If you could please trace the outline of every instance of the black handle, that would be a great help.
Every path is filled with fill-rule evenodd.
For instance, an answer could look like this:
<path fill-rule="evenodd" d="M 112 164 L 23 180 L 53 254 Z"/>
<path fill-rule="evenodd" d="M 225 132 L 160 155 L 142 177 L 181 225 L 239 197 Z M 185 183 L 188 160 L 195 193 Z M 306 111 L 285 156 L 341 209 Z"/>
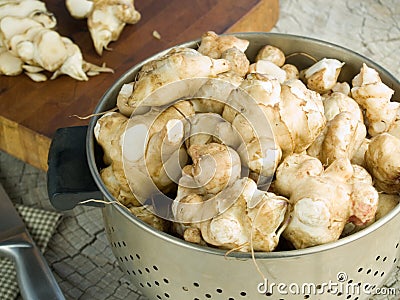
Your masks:
<path fill-rule="evenodd" d="M 99 190 L 93 178 L 89 168 L 86 153 L 86 142 L 87 126 L 70 127 L 62 128 L 57 130 L 52 140 L 49 151 L 48 158 L 47 185 L 49 198 L 52 205 L 59 210 L 68 210 L 74 208 L 79 202 L 90 199 L 103 199 L 103 195 Z M 88 205 L 99 206 L 99 204 L 94 202 L 89 202 Z"/>

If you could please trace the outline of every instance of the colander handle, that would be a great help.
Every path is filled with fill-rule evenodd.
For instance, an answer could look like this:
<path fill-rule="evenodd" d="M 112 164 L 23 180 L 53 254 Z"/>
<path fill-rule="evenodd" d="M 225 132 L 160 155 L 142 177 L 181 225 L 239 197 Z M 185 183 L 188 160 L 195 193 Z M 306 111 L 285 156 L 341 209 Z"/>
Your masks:
<path fill-rule="evenodd" d="M 88 126 L 78 126 L 74 127 L 59 128 L 56 132 L 52 140 L 49 151 L 48 158 L 47 185 L 49 198 L 52 205 L 58 210 L 69 210 L 75 207 L 79 202 L 90 199 L 103 199 L 103 195 L 99 190 L 93 178 L 89 168 L 86 153 L 86 137 Z M 94 202 L 89 202 L 87 205 L 97 206 L 102 205 Z"/>

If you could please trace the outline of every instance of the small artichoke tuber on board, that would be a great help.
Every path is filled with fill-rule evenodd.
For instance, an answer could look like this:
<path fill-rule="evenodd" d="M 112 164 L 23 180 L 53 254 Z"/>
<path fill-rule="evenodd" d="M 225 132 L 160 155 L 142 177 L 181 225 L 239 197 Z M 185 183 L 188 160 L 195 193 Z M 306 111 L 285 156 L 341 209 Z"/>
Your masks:
<path fill-rule="evenodd" d="M 126 24 L 135 24 L 140 20 L 141 16 L 139 12 L 135 9 L 134 0 L 95 0 L 91 1 L 85 0 L 66 0 L 65 3 L 68 10 L 72 17 L 79 19 L 83 19 L 87 18 L 87 24 L 96 52 L 101 56 L 103 52 L 103 49 L 110 50 L 108 46 L 112 41 L 117 41 L 122 31 Z"/>
<path fill-rule="evenodd" d="M 35 81 L 44 81 L 48 78 L 45 72 L 53 73 L 50 79 L 54 79 L 60 75 L 65 74 L 79 81 L 87 81 L 89 76 L 97 75 L 101 72 L 113 72 L 112 69 L 101 66 L 97 66 L 84 61 L 80 48 L 68 38 L 62 36 L 55 30 L 57 23 L 55 16 L 47 10 L 44 2 L 37 0 L 20 0 L 10 1 L 6 0 L 0 4 L 0 75 L 15 76 L 24 72 L 28 77 Z"/>

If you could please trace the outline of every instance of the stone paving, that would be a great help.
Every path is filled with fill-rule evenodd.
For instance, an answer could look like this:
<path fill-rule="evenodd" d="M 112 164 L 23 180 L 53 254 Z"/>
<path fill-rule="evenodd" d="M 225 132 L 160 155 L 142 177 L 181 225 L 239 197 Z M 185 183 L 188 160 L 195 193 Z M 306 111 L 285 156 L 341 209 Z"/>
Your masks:
<path fill-rule="evenodd" d="M 315 0 L 281 0 L 280 18 L 273 31 L 308 36 L 335 43 L 358 52 L 376 61 L 400 79 L 400 61 L 399 57 L 400 41 L 400 2 L 396 0 L 339 0 L 335 1 Z M 81 206 L 67 212 L 50 242 L 45 256 L 52 268 L 59 283 L 67 299 L 115 299 L 146 300 L 129 281 L 119 267 L 110 249 L 104 231 L 101 212 L 99 208 Z M 0 152 L 0 180 L 12 200 L 16 202 L 52 210 L 47 195 L 45 173 Z M 400 288 L 400 268 L 398 267 L 388 280 L 385 286 Z M 376 296 L 372 299 L 393 300 L 400 297 Z"/>

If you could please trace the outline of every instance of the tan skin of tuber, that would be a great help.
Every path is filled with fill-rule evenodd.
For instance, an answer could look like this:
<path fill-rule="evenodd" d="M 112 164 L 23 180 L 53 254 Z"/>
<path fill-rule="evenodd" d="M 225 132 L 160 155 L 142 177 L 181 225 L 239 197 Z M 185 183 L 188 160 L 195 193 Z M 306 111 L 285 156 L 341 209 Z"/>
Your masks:
<path fill-rule="evenodd" d="M 193 109 L 189 102 L 176 103 L 178 104 L 167 109 L 161 113 L 157 110 L 153 110 L 144 115 L 139 115 L 129 119 L 121 114 L 116 112 L 106 114 L 98 120 L 95 130 L 95 136 L 98 142 L 102 147 L 105 153 L 104 160 L 107 164 L 111 164 L 114 175 L 119 183 L 124 186 L 124 191 L 135 190 L 140 186 L 141 195 L 145 200 L 148 195 L 152 194 L 155 188 L 154 183 L 160 190 L 167 192 L 174 184 L 168 175 L 175 174 L 177 165 L 168 171 L 166 168 L 170 167 L 169 160 L 172 157 L 177 160 L 186 158 L 186 151 L 184 154 L 180 149 L 183 136 L 183 124 L 179 125 L 185 114 L 188 116 L 194 113 Z M 143 144 L 147 140 L 149 144 L 145 148 Z M 154 184 L 149 183 L 148 174 Z M 137 141 L 142 139 L 142 144 Z M 157 151 L 163 149 L 162 153 Z M 133 182 L 130 178 L 134 178 Z"/>
<path fill-rule="evenodd" d="M 353 78 L 351 92 L 352 96 L 365 111 L 366 119 L 368 123 L 368 132 L 370 136 L 374 136 L 384 132 L 388 132 L 395 124 L 398 110 L 400 106 L 400 103 L 390 101 L 394 91 L 382 82 L 380 77 L 377 71 L 369 67 L 364 63 L 359 73 Z"/>
<path fill-rule="evenodd" d="M 228 71 L 230 68 L 228 61 L 224 59 L 213 59 L 200 53 L 194 49 L 186 48 L 175 48 L 159 59 L 151 62 L 144 66 L 138 75 L 137 81 L 124 85 L 121 90 L 117 98 L 117 105 L 121 113 L 129 117 L 140 104 L 140 102 L 157 89 L 167 84 L 181 80 L 197 77 L 214 77 L 221 73 Z M 152 105 L 157 106 L 157 102 Z M 164 103 L 158 105 L 164 105 Z"/>
<path fill-rule="evenodd" d="M 42 71 L 46 71 L 54 73 L 49 79 L 54 79 L 60 75 L 65 74 L 79 81 L 87 81 L 89 76 L 97 75 L 101 72 L 112 72 L 112 69 L 91 64 L 84 61 L 80 48 L 69 39 L 60 35 L 56 30 L 56 20 L 53 14 L 47 11 L 44 3 L 40 1 L 33 0 L 29 1 L 18 1 L 5 4 L 0 7 L 0 55 L 0 74 L 14 76 L 23 72 L 34 81 L 44 81 L 48 78 Z"/>
<path fill-rule="evenodd" d="M 110 42 L 118 40 L 121 33 L 126 24 L 135 24 L 140 20 L 141 16 L 134 6 L 134 0 L 94 0 L 92 9 L 89 14 L 87 22 L 96 52 L 100 55 L 102 55 L 103 49 L 109 50 L 108 46 Z"/>
<path fill-rule="evenodd" d="M 223 53 L 229 49 L 235 47 L 240 51 L 244 53 L 247 48 L 249 44 L 249 41 L 245 40 L 232 36 L 220 36 L 216 34 L 216 33 L 212 31 L 208 31 L 202 35 L 201 40 L 200 47 L 199 45 L 198 51 L 202 54 L 214 59 L 218 59 L 222 57 Z"/>
<path fill-rule="evenodd" d="M 354 168 L 348 159 L 340 159 L 333 162 L 327 169 L 323 170 L 321 162 L 317 159 L 304 154 L 293 154 L 285 159 L 277 169 L 274 188 L 278 193 L 287 195 L 292 206 L 290 214 L 291 218 L 289 223 L 283 234 L 297 249 L 305 248 L 338 240 L 349 218 L 365 223 L 371 220 L 375 214 L 378 201 L 378 194 L 372 186 L 372 182 L 368 183 L 361 175 L 357 176 L 361 171 Z M 364 184 L 364 188 L 360 189 L 361 183 Z M 369 194 L 364 193 L 368 187 Z M 367 196 L 367 199 L 362 196 Z"/>
<path fill-rule="evenodd" d="M 250 179 L 246 178 L 242 178 L 224 190 L 224 195 L 214 200 L 209 198 L 209 201 L 219 202 L 218 207 L 223 207 L 223 201 L 233 202 L 225 197 L 237 197 L 233 204 L 221 211 L 210 219 L 195 223 L 187 224 L 183 236 L 187 241 L 199 243 L 203 241 L 210 245 L 225 249 L 236 249 L 239 251 L 250 251 L 251 245 L 255 251 L 273 251 L 278 244 L 281 231 L 279 229 L 284 220 L 287 207 L 287 199 L 271 193 L 256 191 L 256 184 Z M 200 197 L 196 196 L 189 199 L 185 198 L 186 202 L 195 201 L 201 201 Z M 196 210 L 197 214 L 201 214 L 205 207 Z M 255 202 L 253 195 L 257 194 Z M 190 218 L 189 214 L 186 219 Z M 183 213 L 191 213 L 187 211 Z"/>
<path fill-rule="evenodd" d="M 324 165 L 328 165 L 337 159 L 344 158 L 352 159 L 357 150 L 359 149 L 366 136 L 366 129 L 364 123 L 354 118 L 351 113 L 345 111 L 338 114 L 328 122 L 324 131 L 307 150 L 307 153 L 312 156 L 317 157 Z"/>
<path fill-rule="evenodd" d="M 227 186 L 239 178 L 241 169 L 240 164 L 240 159 L 237 153 L 231 148 L 221 144 L 215 143 L 208 144 L 196 144 L 189 146 L 188 153 L 192 159 L 193 163 L 189 172 L 189 175 L 193 181 L 194 186 L 201 187 L 202 193 L 203 195 L 212 194 L 216 194 L 223 190 Z"/>
<path fill-rule="evenodd" d="M 71 16 L 77 19 L 83 19 L 87 18 L 87 24 L 96 52 L 100 55 L 102 55 L 104 49 L 109 50 L 108 45 L 113 41 L 117 41 L 126 24 L 135 24 L 140 20 L 141 16 L 139 12 L 135 9 L 134 0 L 96 0 L 92 1 L 84 0 L 66 0 L 66 6 Z"/>
<path fill-rule="evenodd" d="M 382 133 L 372 138 L 370 142 L 367 150 L 365 153 L 365 161 L 366 167 L 373 177 L 375 182 L 375 185 L 379 190 L 389 194 L 395 194 L 400 192 L 400 161 L 399 156 L 394 154 L 400 152 L 400 139 L 386 133 Z"/>
<path fill-rule="evenodd" d="M 323 94 L 329 92 L 333 87 L 336 83 L 341 69 L 344 63 L 342 63 L 335 59 L 331 59 L 323 58 L 310 67 L 304 71 L 304 77 L 307 87 L 314 91 Z"/>
<path fill-rule="evenodd" d="M 285 62 L 285 54 L 278 48 L 274 46 L 270 45 L 264 45 L 259 51 L 255 59 L 256 62 L 260 60 L 264 60 L 269 61 L 273 63 L 279 67 L 283 66 Z"/>

